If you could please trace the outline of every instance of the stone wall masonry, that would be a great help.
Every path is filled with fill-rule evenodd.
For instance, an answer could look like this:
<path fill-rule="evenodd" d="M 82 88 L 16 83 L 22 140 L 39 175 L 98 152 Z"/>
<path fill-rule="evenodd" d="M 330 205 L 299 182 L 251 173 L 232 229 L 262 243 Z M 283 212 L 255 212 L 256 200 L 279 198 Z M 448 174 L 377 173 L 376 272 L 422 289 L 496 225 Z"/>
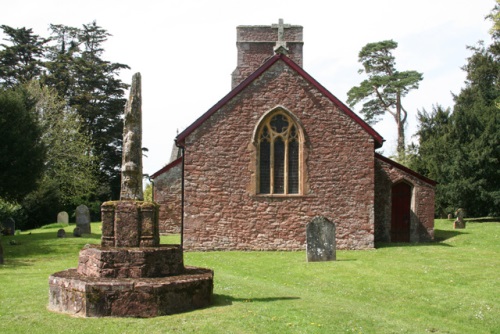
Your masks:
<path fill-rule="evenodd" d="M 434 213 L 435 187 L 421 179 L 398 168 L 394 165 L 377 158 L 375 160 L 375 224 L 376 228 L 375 233 L 375 242 L 390 242 L 391 214 L 391 193 L 392 185 L 399 182 L 406 182 L 412 186 L 412 202 L 411 206 L 412 216 L 410 222 L 410 242 L 424 242 L 434 240 Z"/>
<path fill-rule="evenodd" d="M 161 234 L 175 234 L 180 233 L 181 217 L 181 190 L 182 162 L 156 177 L 154 181 L 155 182 L 154 193 L 155 202 L 160 205 L 159 214 L 159 230 Z"/>
<path fill-rule="evenodd" d="M 184 248 L 194 250 L 240 249 L 251 250 L 296 250 L 305 248 L 305 227 L 314 217 L 320 215 L 335 223 L 337 227 L 337 249 L 365 249 L 374 247 L 374 140 L 356 122 L 341 111 L 318 90 L 280 60 L 268 70 L 205 122 L 186 139 L 185 172 L 185 205 Z M 299 196 L 277 197 L 257 195 L 253 190 L 255 148 L 252 144 L 252 135 L 260 118 L 279 104 L 295 115 L 305 129 L 306 149 L 307 192 Z"/>

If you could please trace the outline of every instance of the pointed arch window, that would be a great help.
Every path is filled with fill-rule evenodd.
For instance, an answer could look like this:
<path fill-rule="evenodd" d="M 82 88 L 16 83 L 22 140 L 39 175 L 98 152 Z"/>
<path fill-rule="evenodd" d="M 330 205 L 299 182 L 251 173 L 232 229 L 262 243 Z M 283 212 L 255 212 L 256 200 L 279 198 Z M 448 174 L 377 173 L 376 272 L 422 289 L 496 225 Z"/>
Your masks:
<path fill-rule="evenodd" d="M 280 195 L 297 194 L 301 194 L 301 184 L 300 180 L 301 174 L 300 162 L 301 146 L 301 137 L 298 125 L 291 116 L 281 110 L 273 113 L 264 119 L 260 125 L 257 138 L 258 160 L 257 194 L 275 194 Z"/>

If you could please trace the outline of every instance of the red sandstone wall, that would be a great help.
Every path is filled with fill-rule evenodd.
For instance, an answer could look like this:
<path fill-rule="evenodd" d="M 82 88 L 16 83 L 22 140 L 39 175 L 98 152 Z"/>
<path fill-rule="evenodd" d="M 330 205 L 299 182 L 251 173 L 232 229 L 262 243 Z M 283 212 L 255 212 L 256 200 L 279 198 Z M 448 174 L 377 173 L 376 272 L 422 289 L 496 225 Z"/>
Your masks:
<path fill-rule="evenodd" d="M 410 242 L 422 242 L 429 241 L 434 239 L 434 217 L 435 187 L 419 178 L 404 171 L 388 163 L 377 158 L 375 162 L 375 224 L 376 228 L 375 233 L 375 242 L 390 242 L 391 216 L 391 193 L 392 185 L 403 180 L 413 186 L 411 207 L 412 215 L 410 225 Z"/>
<path fill-rule="evenodd" d="M 154 201 L 160 205 L 159 214 L 159 228 L 160 234 L 173 234 L 180 233 L 181 217 L 181 185 L 182 163 L 179 163 L 154 179 Z"/>
<path fill-rule="evenodd" d="M 184 245 L 186 249 L 211 250 L 223 249 L 286 250 L 303 249 L 305 245 L 305 225 L 318 215 L 322 215 L 337 225 L 337 248 L 342 249 L 365 249 L 374 247 L 374 140 L 357 123 L 340 111 L 316 89 L 279 60 L 266 72 L 203 124 L 186 139 L 185 164 L 185 208 Z M 254 177 L 252 134 L 261 115 L 281 104 L 299 119 L 305 131 L 307 156 L 305 163 L 308 177 L 307 184 L 308 191 L 302 196 L 282 198 L 257 196 L 251 188 Z"/>

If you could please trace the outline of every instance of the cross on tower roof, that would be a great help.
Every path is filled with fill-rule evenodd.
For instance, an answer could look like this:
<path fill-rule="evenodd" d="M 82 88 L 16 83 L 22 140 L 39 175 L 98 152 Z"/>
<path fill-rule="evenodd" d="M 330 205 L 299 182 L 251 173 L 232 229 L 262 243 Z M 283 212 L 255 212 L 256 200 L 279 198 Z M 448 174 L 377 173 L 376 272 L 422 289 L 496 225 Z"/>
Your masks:
<path fill-rule="evenodd" d="M 292 26 L 289 24 L 284 24 L 282 18 L 280 18 L 278 24 L 272 24 L 272 28 L 277 28 L 278 30 L 278 39 L 274 48 L 275 53 L 279 53 L 286 54 L 288 53 L 288 50 L 286 46 L 286 42 L 284 38 L 284 30 L 285 28 L 289 28 Z"/>

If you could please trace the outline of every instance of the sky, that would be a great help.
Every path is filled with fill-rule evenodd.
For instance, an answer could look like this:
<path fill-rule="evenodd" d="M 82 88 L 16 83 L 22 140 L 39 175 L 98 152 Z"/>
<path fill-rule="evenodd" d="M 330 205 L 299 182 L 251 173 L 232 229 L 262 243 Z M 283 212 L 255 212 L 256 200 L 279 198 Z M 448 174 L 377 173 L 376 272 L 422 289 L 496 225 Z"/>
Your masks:
<path fill-rule="evenodd" d="M 491 22 L 485 19 L 495 5 L 495 0 L 299 0 L 141 0 L 24 0 L 20 1 L 0 0 L 0 23 L 16 28 L 32 28 L 35 34 L 45 37 L 49 36 L 49 24 L 60 24 L 78 27 L 94 21 L 112 35 L 104 45 L 103 59 L 129 65 L 130 69 L 119 72 L 122 81 L 130 84 L 134 73 L 140 72 L 142 79 L 143 144 L 149 151 L 143 161 L 143 173 L 153 174 L 168 163 L 175 136 L 231 91 L 231 74 L 236 66 L 236 26 L 241 25 L 270 25 L 283 18 L 285 23 L 304 26 L 304 69 L 345 104 L 348 90 L 367 78 L 359 71 L 358 52 L 368 43 L 391 39 L 398 43 L 398 47 L 393 53 L 396 58 L 396 67 L 399 71 L 414 70 L 424 74 L 418 90 L 411 91 L 403 101 L 404 108 L 409 111 L 406 142 L 413 140 L 417 125 L 416 115 L 418 110 L 431 111 L 433 106 L 453 107 L 452 93 L 457 95 L 464 86 L 465 74 L 462 69 L 472 52 L 466 48 L 482 40 L 489 44 Z M 394 154 L 396 143 L 396 127 L 393 119 L 388 117 L 373 127 L 386 139 L 381 152 L 387 156 Z M 361 106 L 354 106 L 353 111 L 358 112 Z"/>

